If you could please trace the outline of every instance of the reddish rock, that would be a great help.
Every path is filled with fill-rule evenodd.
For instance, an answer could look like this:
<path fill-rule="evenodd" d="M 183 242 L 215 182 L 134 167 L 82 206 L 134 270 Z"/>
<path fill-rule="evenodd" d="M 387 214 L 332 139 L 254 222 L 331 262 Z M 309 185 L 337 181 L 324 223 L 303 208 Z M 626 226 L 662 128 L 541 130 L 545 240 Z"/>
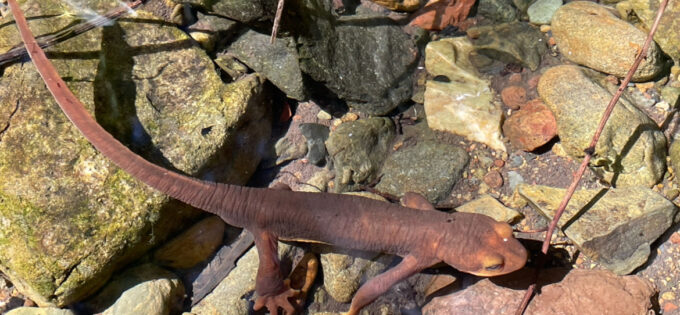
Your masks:
<path fill-rule="evenodd" d="M 522 81 L 522 75 L 518 73 L 514 73 L 510 75 L 509 74 L 507 81 L 510 84 L 520 84 Z"/>
<path fill-rule="evenodd" d="M 550 110 L 540 101 L 534 100 L 523 106 L 522 109 L 515 113 L 504 122 L 503 127 L 504 135 L 509 138 L 513 145 L 525 151 L 531 151 L 545 144 L 555 137 L 557 133 L 555 118 Z"/>
<path fill-rule="evenodd" d="M 501 175 L 498 171 L 493 170 L 489 172 L 483 177 L 483 180 L 489 187 L 494 188 L 498 188 L 502 186 L 503 184 L 503 179 Z"/>
<path fill-rule="evenodd" d="M 678 306 L 671 302 L 665 302 L 663 306 L 663 313 L 665 314 L 669 314 L 674 311 L 678 310 L 679 308 Z"/>
<path fill-rule="evenodd" d="M 530 78 L 527 82 L 529 89 L 535 89 L 538 85 L 539 79 L 540 81 L 541 75 L 539 74 Z"/>
<path fill-rule="evenodd" d="M 504 161 L 500 159 L 496 159 L 495 161 L 494 159 L 494 166 L 498 168 L 502 168 L 505 164 L 505 161 Z"/>
<path fill-rule="evenodd" d="M 427 30 L 441 30 L 449 26 L 461 26 L 466 19 L 472 7 L 476 1 L 472 0 L 461 0 L 441 1 L 431 0 L 421 9 L 414 13 L 415 18 L 411 20 L 410 25 L 420 27 Z"/>
<path fill-rule="evenodd" d="M 670 240 L 672 244 L 680 244 L 680 232 L 676 232 L 671 235 Z"/>
<path fill-rule="evenodd" d="M 521 105 L 525 103 L 527 99 L 526 91 L 523 87 L 519 86 L 508 86 L 501 91 L 501 98 L 504 104 L 512 109 L 519 109 Z"/>
<path fill-rule="evenodd" d="M 653 309 L 652 299 L 656 291 L 651 283 L 639 276 L 618 276 L 608 270 L 580 270 L 548 269 L 541 272 L 541 286 L 539 292 L 532 300 L 525 313 L 534 315 L 571 314 L 644 314 Z M 510 275 L 482 280 L 467 288 L 449 295 L 435 298 L 423 308 L 423 315 L 456 314 L 513 314 L 521 300 L 532 276 L 533 270 L 525 269 Z"/>

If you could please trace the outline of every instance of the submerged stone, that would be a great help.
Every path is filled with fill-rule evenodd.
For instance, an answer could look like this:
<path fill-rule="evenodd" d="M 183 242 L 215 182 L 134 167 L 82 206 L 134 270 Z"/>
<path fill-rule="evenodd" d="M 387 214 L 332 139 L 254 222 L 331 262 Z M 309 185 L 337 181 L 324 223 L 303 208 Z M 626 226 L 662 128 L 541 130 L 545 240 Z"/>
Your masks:
<path fill-rule="evenodd" d="M 529 25 L 528 23 L 515 21 L 508 23 L 470 28 L 467 33 L 475 38 L 472 42 L 475 47 L 476 51 L 491 58 L 499 60 L 506 63 L 515 63 L 520 64 L 534 71 L 537 69 L 540 64 L 542 56 L 547 50 L 546 42 L 542 33 L 536 28 Z"/>

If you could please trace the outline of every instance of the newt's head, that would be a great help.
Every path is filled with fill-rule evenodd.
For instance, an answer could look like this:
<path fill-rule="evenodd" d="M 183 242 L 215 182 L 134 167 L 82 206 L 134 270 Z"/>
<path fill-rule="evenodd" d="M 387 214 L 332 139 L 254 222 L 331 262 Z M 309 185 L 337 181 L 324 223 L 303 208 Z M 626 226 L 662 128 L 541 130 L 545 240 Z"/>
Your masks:
<path fill-rule="evenodd" d="M 461 213 L 456 213 L 451 215 L 447 221 L 448 226 L 447 237 L 442 240 L 437 249 L 437 257 L 446 263 L 461 271 L 480 276 L 494 276 L 506 274 L 517 270 L 523 267 L 527 259 L 527 251 L 518 240 L 513 237 L 513 231 L 510 225 L 496 221 L 489 217 L 477 214 Z"/>

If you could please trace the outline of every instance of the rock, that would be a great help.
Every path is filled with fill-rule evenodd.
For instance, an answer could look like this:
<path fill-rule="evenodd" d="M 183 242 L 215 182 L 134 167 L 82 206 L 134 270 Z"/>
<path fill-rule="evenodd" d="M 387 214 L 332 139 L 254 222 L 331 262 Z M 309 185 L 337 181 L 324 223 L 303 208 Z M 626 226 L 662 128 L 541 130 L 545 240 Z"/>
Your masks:
<path fill-rule="evenodd" d="M 313 164 L 318 164 L 325 160 L 327 150 L 326 152 L 325 142 L 329 136 L 329 127 L 320 124 L 304 123 L 299 126 L 302 135 L 306 138 L 308 150 L 306 158 Z"/>
<path fill-rule="evenodd" d="M 662 99 L 668 103 L 672 108 L 676 108 L 680 107 L 680 102 L 677 101 L 680 99 L 680 88 L 668 86 L 661 88 L 661 95 Z"/>
<path fill-rule="evenodd" d="M 650 253 L 650 245 L 672 225 L 676 209 L 672 203 L 650 189 L 643 187 L 627 187 L 615 189 L 596 189 L 576 191 L 558 224 L 563 230 L 566 236 L 587 256 L 597 261 L 603 266 L 618 274 L 628 274 L 646 261 Z M 531 206 L 544 216 L 551 220 L 566 190 L 544 186 L 520 185 L 518 189 L 519 194 L 527 200 Z"/>
<path fill-rule="evenodd" d="M 467 153 L 462 147 L 428 141 L 420 141 L 413 146 L 402 148 L 390 155 L 384 163 L 381 172 L 383 174 L 380 181 L 375 188 L 380 191 L 399 196 L 407 192 L 415 192 L 422 195 L 433 204 L 442 201 L 449 195 L 455 183 L 461 178 L 462 170 L 467 166 L 469 158 Z"/>
<path fill-rule="evenodd" d="M 0 140 L 0 234 L 0 258 L 2 268 L 20 290 L 39 305 L 68 305 L 92 293 L 105 283 L 120 261 L 131 261 L 194 218 L 198 212 L 153 190 L 119 169 L 105 157 L 95 150 L 62 113 L 45 87 L 34 67 L 27 64 L 16 63 L 6 67 L 0 81 L 0 122 L 12 121 Z M 222 82 L 209 57 L 182 31 L 158 18 L 140 10 L 136 19 L 122 19 L 110 26 L 94 29 L 51 48 L 51 54 L 68 57 L 53 59 L 56 69 L 101 125 L 134 151 L 152 162 L 206 179 L 243 184 L 258 165 L 260 147 L 270 134 L 269 100 L 260 77 L 251 74 L 227 86 Z M 35 35 L 52 33 L 73 23 L 79 17 L 64 13 L 62 1 L 23 1 Z M 0 51 L 21 42 L 16 27 L 6 18 L 0 29 Z M 99 12 L 121 5 L 118 0 L 92 2 L 91 8 Z M 235 139 L 263 139 L 245 143 Z"/>
<path fill-rule="evenodd" d="M 238 29 L 238 23 L 232 20 L 220 16 L 212 15 L 208 15 L 198 12 L 197 15 L 197 22 L 189 26 L 187 30 L 190 36 L 199 43 L 202 47 L 208 51 L 213 51 L 217 42 L 221 38 L 227 38 L 233 35 Z"/>
<path fill-rule="evenodd" d="M 646 34 L 632 25 L 618 18 L 605 7 L 592 2 L 580 1 L 574 1 L 563 6 L 555 12 L 551 23 L 552 31 L 560 51 L 570 61 L 619 77 L 624 77 L 631 67 L 638 52 L 643 46 Z M 663 63 L 656 44 L 651 44 L 646 57 L 642 62 L 633 77 L 633 81 L 646 81 L 656 76 L 662 69 Z"/>
<path fill-rule="evenodd" d="M 492 170 L 487 173 L 483 178 L 484 183 L 486 183 L 489 187 L 494 188 L 500 188 L 503 184 L 503 179 L 501 175 L 498 171 L 494 170 Z"/>
<path fill-rule="evenodd" d="M 510 108 L 516 110 L 520 108 L 520 106 L 525 104 L 527 100 L 526 89 L 520 86 L 508 86 L 501 91 L 501 98 L 504 104 Z"/>
<path fill-rule="evenodd" d="M 680 34 L 680 24 L 677 23 L 680 19 L 680 4 L 671 0 L 665 9 L 654 37 L 654 41 L 658 44 L 663 51 L 674 59 L 676 66 L 680 60 L 680 40 L 678 34 Z M 631 0 L 630 3 L 635 13 L 648 28 L 652 26 L 657 11 L 660 4 L 654 1 L 638 0 Z"/>
<path fill-rule="evenodd" d="M 420 6 L 420 0 L 373 0 L 372 2 L 376 3 L 387 8 L 391 10 L 398 11 L 409 12 L 417 10 Z"/>
<path fill-rule="evenodd" d="M 330 135 L 326 143 L 326 147 L 334 163 L 336 175 L 335 180 L 335 191 L 342 191 L 352 190 L 356 185 L 372 181 L 377 177 L 376 173 L 380 167 L 391 147 L 391 143 L 395 135 L 394 124 L 389 118 L 379 118 L 375 117 L 344 123 L 338 126 Z"/>
<path fill-rule="evenodd" d="M 289 37 L 277 37 L 273 43 L 270 43 L 270 34 L 264 34 L 252 30 L 248 30 L 237 38 L 229 47 L 227 51 L 234 56 L 256 71 L 262 74 L 290 98 L 298 100 L 305 100 L 308 96 L 303 82 L 302 73 L 300 69 L 299 58 L 293 38 Z"/>
<path fill-rule="evenodd" d="M 204 11 L 212 12 L 231 19 L 244 23 L 249 23 L 268 20 L 273 18 L 277 5 L 277 0 L 244 0 L 169 0 L 175 3 L 189 4 Z"/>
<path fill-rule="evenodd" d="M 274 147 L 277 158 L 275 164 L 280 165 L 288 161 L 289 161 L 301 158 L 306 154 L 308 149 L 304 142 L 296 142 L 292 141 L 287 137 L 283 137 L 276 142 Z"/>
<path fill-rule="evenodd" d="M 491 58 L 499 60 L 506 63 L 515 63 L 520 64 L 534 71 L 537 69 L 541 61 L 541 57 L 547 50 L 543 34 L 537 29 L 524 22 L 518 22 L 513 22 L 487 26 L 475 27 L 468 29 L 468 35 L 473 34 L 476 39 L 472 41 L 475 47 L 476 51 Z"/>
<path fill-rule="evenodd" d="M 434 78 L 426 82 L 425 101 L 424 106 L 429 127 L 435 130 L 445 131 L 464 136 L 469 140 L 483 143 L 497 150 L 505 151 L 505 146 L 500 139 L 501 135 L 500 128 L 502 116 L 501 106 L 493 101 L 493 94 L 489 87 L 489 81 L 482 78 L 469 61 L 468 57 L 473 48 L 468 39 L 463 37 L 445 38 L 428 44 L 426 48 L 426 69 Z"/>
<path fill-rule="evenodd" d="M 345 251 L 340 251 L 332 250 L 334 251 L 320 254 L 324 287 L 329 295 L 335 300 L 342 303 L 346 303 L 350 302 L 352 298 L 364 280 L 372 278 L 384 271 L 390 264 L 395 256 L 371 253 L 368 253 L 356 256 L 357 253 Z"/>
<path fill-rule="evenodd" d="M 297 13 L 296 22 L 291 26 L 298 35 L 297 42 L 302 71 L 318 82 L 322 82 L 328 90 L 342 99 L 352 108 L 371 115 L 382 115 L 388 113 L 399 105 L 409 100 L 412 94 L 413 78 L 410 74 L 417 63 L 419 56 L 415 41 L 392 20 L 383 16 L 366 14 L 347 16 L 337 18 L 332 15 L 331 1 L 319 0 L 303 0 L 286 3 L 289 11 Z"/>
<path fill-rule="evenodd" d="M 675 178 L 676 183 L 680 181 L 680 176 L 677 175 L 680 173 L 680 141 L 676 139 L 673 139 L 673 141 L 670 146 L 669 150 L 669 154 L 668 154 L 671 165 L 676 175 Z"/>
<path fill-rule="evenodd" d="M 486 215 L 497 221 L 510 223 L 520 218 L 521 214 L 516 210 L 506 207 L 490 195 L 483 195 L 472 201 L 466 203 L 454 209 L 459 212 L 476 213 Z"/>
<path fill-rule="evenodd" d="M 20 307 L 11 310 L 3 314 L 8 315 L 74 315 L 77 314 L 68 309 L 62 309 L 51 307 L 42 308 L 38 307 Z"/>
<path fill-rule="evenodd" d="M 254 295 L 256 273 L 259 265 L 259 259 L 257 253 L 257 249 L 253 247 L 237 261 L 237 266 L 220 283 L 215 289 L 202 300 L 190 309 L 190 313 L 197 315 L 236 315 L 247 314 L 252 307 L 250 301 Z M 282 264 L 292 261 L 292 257 L 302 256 L 304 252 L 296 247 L 283 243 L 279 243 L 278 248 L 279 257 L 281 257 Z"/>
<path fill-rule="evenodd" d="M 514 191 L 517 186 L 524 183 L 524 179 L 520 174 L 515 171 L 509 171 L 508 174 L 508 185 L 510 189 Z"/>
<path fill-rule="evenodd" d="M 595 149 L 595 155 L 590 163 L 590 167 L 607 181 L 619 187 L 628 186 L 652 186 L 662 179 L 665 169 L 666 140 L 663 134 L 652 120 L 628 101 L 624 96 L 616 105 Z M 608 89 L 613 90 L 617 87 L 597 79 L 581 67 L 564 65 L 551 68 L 543 74 L 539 82 L 538 91 L 540 96 L 554 115 L 557 123 L 558 134 L 563 147 L 572 158 L 580 158 L 584 156 L 583 150 L 588 146 L 600 120 L 602 113 L 613 95 Z"/>
<path fill-rule="evenodd" d="M 562 279 L 567 270 L 549 269 L 541 272 L 541 280 L 540 289 L 531 301 L 525 313 L 538 315 L 559 314 L 581 314 L 588 315 L 611 314 L 646 314 L 653 309 L 653 301 L 656 290 L 650 282 L 638 276 L 617 276 L 606 270 L 572 270 Z M 435 298 L 423 308 L 423 315 L 454 314 L 508 314 L 514 312 L 528 285 L 534 271 L 526 269 L 511 275 L 480 280 L 468 288 L 449 295 Z"/>
<path fill-rule="evenodd" d="M 503 131 L 505 136 L 509 138 L 510 142 L 515 146 L 524 151 L 532 151 L 544 145 L 556 136 L 557 132 L 557 126 L 555 118 L 550 110 L 539 100 L 535 100 L 528 103 L 520 110 L 516 112 L 505 121 L 503 125 Z"/>
<path fill-rule="evenodd" d="M 182 282 L 175 274 L 151 264 L 145 264 L 127 270 L 117 276 L 109 283 L 93 298 L 85 302 L 90 313 L 100 313 L 104 315 L 129 314 L 137 314 L 142 313 L 152 315 L 159 315 L 175 313 L 182 310 L 182 303 L 185 292 Z"/>
<path fill-rule="evenodd" d="M 542 25 L 545 24 L 550 24 L 552 18 L 554 14 L 563 4 L 562 0 L 538 0 L 529 6 L 527 11 L 529 18 L 530 23 Z"/>
<path fill-rule="evenodd" d="M 155 251 L 154 256 L 154 261 L 163 266 L 179 269 L 185 269 L 190 268 L 199 263 L 208 259 L 217 249 L 223 242 L 225 227 L 225 223 L 220 217 L 212 215 L 200 221 Z"/>
<path fill-rule="evenodd" d="M 480 15 L 499 23 L 515 21 L 518 17 L 517 10 L 513 6 L 511 0 L 479 0 L 477 6 L 477 15 Z"/>

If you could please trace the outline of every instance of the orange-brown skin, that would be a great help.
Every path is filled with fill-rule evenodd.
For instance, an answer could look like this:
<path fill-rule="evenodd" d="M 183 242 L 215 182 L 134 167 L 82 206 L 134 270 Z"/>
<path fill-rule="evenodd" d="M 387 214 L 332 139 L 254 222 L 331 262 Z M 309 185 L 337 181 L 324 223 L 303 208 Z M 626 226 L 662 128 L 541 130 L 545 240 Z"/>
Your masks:
<path fill-rule="evenodd" d="M 288 299 L 297 293 L 286 284 L 280 271 L 276 248 L 279 238 L 312 240 L 360 250 L 392 253 L 403 257 L 402 263 L 370 280 L 361 287 L 352 301 L 349 314 L 354 314 L 399 281 L 429 266 L 442 261 L 464 272 L 485 276 L 506 274 L 523 267 L 528 253 L 514 237 L 508 224 L 497 222 L 484 215 L 418 210 L 355 196 L 333 194 L 311 193 L 244 187 L 203 181 L 176 173 L 153 164 L 136 155 L 109 134 L 94 120 L 81 103 L 68 89 L 33 37 L 15 0 L 8 1 L 30 56 L 58 104 L 73 123 L 95 147 L 120 167 L 139 180 L 176 199 L 219 216 L 229 224 L 245 228 L 253 232 L 260 260 L 256 282 L 256 290 L 259 296 L 255 304 L 256 309 L 265 306 L 274 314 L 281 308 L 292 314 L 293 309 Z M 415 206 L 421 209 L 431 209 L 426 206 Z"/>

